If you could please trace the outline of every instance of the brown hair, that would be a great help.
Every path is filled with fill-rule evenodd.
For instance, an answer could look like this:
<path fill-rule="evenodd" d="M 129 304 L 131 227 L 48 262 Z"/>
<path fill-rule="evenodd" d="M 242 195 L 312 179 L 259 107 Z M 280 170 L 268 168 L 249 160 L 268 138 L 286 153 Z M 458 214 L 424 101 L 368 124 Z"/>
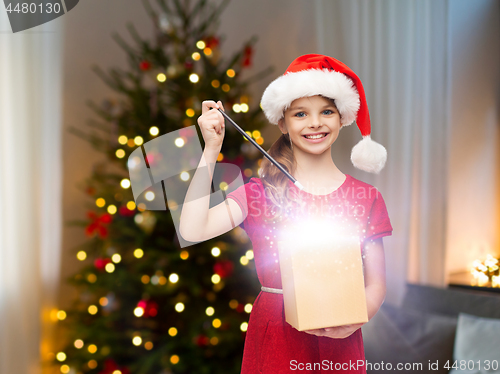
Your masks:
<path fill-rule="evenodd" d="M 261 180 L 264 186 L 265 195 L 271 202 L 271 206 L 268 206 L 268 214 L 265 214 L 264 221 L 276 220 L 281 221 L 285 220 L 282 213 L 296 205 L 302 205 L 305 203 L 299 199 L 297 194 L 290 193 L 289 182 L 289 178 L 278 168 L 265 157 L 264 157 L 261 164 Z M 295 171 L 297 166 L 295 158 L 292 151 L 289 133 L 280 136 L 272 145 L 268 151 L 269 155 L 281 165 L 286 171 L 292 175 Z M 337 110 L 338 110 L 334 99 L 328 98 L 321 95 L 318 95 L 330 101 Z M 285 110 L 281 119 L 283 120 L 285 115 Z"/>

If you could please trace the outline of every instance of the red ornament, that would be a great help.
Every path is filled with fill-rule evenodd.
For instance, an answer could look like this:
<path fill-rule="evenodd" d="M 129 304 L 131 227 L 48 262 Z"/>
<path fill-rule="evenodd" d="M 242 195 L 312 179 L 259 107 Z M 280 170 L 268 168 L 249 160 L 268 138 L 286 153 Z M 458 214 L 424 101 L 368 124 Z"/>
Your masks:
<path fill-rule="evenodd" d="M 106 359 L 104 363 L 104 369 L 97 374 L 113 374 L 113 372 L 117 370 L 121 371 L 122 374 L 130 374 L 130 372 L 128 368 L 124 367 L 120 367 L 114 360 L 110 359 Z"/>
<path fill-rule="evenodd" d="M 206 47 L 213 49 L 218 46 L 220 42 L 218 38 L 214 36 L 210 36 L 205 39 L 204 40 Z"/>
<path fill-rule="evenodd" d="M 147 154 L 146 158 L 147 164 L 148 162 L 149 167 L 153 167 L 156 165 L 157 165 L 162 162 L 163 158 L 163 156 L 161 153 L 152 151 Z"/>
<path fill-rule="evenodd" d="M 87 187 L 85 192 L 89 195 L 92 196 L 96 193 L 96 189 L 94 187 L 88 186 L 90 187 Z"/>
<path fill-rule="evenodd" d="M 193 68 L 193 63 L 191 61 L 187 61 L 184 63 L 184 67 L 188 70 L 192 70 Z"/>
<path fill-rule="evenodd" d="M 244 50 L 244 52 L 242 64 L 243 67 L 249 67 L 252 65 L 253 49 L 251 46 L 246 46 Z"/>
<path fill-rule="evenodd" d="M 240 305 L 239 303 L 236 309 L 237 312 L 242 313 L 244 310 L 244 305 L 240 303 Z"/>
<path fill-rule="evenodd" d="M 139 66 L 142 71 L 146 71 L 150 69 L 151 67 L 151 63 L 145 60 L 144 60 L 140 62 Z"/>
<path fill-rule="evenodd" d="M 100 271 L 104 271 L 107 264 L 112 262 L 110 258 L 98 258 L 94 260 L 94 265 L 96 269 Z"/>
<path fill-rule="evenodd" d="M 200 334 L 202 335 L 198 335 L 195 339 L 196 345 L 201 346 L 199 347 L 207 346 L 209 343 L 209 339 L 207 336 Z"/>
<path fill-rule="evenodd" d="M 135 214 L 134 210 L 129 210 L 127 206 L 121 206 L 119 209 L 119 214 L 126 217 L 130 217 L 135 215 Z"/>
<path fill-rule="evenodd" d="M 112 222 L 112 217 L 109 213 L 105 213 L 99 216 L 93 211 L 88 211 L 87 216 L 91 219 L 91 223 L 87 226 L 85 231 L 87 236 L 91 236 L 97 233 L 102 239 L 106 238 L 108 234 L 108 229 L 104 226 Z"/>
<path fill-rule="evenodd" d="M 236 157 L 231 159 L 231 158 L 226 157 L 220 162 L 225 162 L 229 163 L 234 164 L 241 168 L 241 167 L 244 163 L 245 159 L 243 156 L 244 155 L 239 155 Z"/>
<path fill-rule="evenodd" d="M 225 278 L 230 276 L 232 274 L 234 267 L 234 263 L 229 260 L 222 260 L 214 264 L 214 265 L 213 269 L 215 273 L 219 275 L 221 278 Z"/>
<path fill-rule="evenodd" d="M 158 304 L 155 302 L 151 300 L 140 300 L 137 305 L 138 308 L 142 308 L 144 310 L 143 317 L 147 318 L 151 317 L 155 317 L 158 313 Z"/>

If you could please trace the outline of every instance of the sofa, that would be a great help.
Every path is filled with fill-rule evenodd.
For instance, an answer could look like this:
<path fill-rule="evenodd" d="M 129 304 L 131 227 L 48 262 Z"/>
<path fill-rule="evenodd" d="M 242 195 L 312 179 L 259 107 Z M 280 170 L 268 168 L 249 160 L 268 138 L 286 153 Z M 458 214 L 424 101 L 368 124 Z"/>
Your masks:
<path fill-rule="evenodd" d="M 401 305 L 383 304 L 377 314 L 367 323 L 362 328 L 365 350 L 367 374 L 393 373 L 397 371 L 404 373 L 431 373 L 435 374 L 446 373 L 454 374 L 463 373 L 500 373 L 500 293 L 452 288 L 442 288 L 408 283 Z"/>

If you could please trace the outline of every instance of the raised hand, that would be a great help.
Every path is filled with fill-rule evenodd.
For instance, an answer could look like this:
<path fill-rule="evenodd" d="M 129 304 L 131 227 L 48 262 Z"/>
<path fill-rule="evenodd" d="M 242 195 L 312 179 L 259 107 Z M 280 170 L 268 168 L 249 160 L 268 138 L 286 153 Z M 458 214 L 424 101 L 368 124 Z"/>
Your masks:
<path fill-rule="evenodd" d="M 216 102 L 210 100 L 202 101 L 202 114 L 197 121 L 203 136 L 205 143 L 205 149 L 220 151 L 225 133 L 225 125 L 223 116 L 218 110 L 219 108 L 224 110 L 224 108 L 221 101 Z"/>

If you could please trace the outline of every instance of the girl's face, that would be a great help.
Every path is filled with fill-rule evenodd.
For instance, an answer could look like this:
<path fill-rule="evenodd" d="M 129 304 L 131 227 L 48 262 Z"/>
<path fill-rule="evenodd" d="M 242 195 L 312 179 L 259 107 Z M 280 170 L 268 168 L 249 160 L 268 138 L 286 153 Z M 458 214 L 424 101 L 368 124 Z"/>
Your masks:
<path fill-rule="evenodd" d="M 328 150 L 337 138 L 341 127 L 340 119 L 340 115 L 333 102 L 321 96 L 318 95 L 314 96 L 301 98 L 294 100 L 286 111 L 283 119 L 279 121 L 278 125 L 283 133 L 289 133 L 293 146 L 293 150 L 313 154 L 321 154 Z M 311 139 L 306 137 L 306 135 L 319 135 L 322 137 L 315 136 Z"/>

